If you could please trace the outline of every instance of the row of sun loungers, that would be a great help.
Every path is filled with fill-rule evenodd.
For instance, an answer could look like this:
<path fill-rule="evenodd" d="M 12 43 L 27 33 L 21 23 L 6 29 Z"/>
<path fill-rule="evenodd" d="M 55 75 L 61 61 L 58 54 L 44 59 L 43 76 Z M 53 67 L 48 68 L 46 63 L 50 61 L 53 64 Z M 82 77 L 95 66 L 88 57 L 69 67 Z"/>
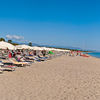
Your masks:
<path fill-rule="evenodd" d="M 26 56 L 24 61 L 23 58 L 21 61 L 17 61 L 15 58 L 5 59 L 7 58 L 0 59 L 0 73 L 3 73 L 3 71 L 16 71 L 14 70 L 18 67 L 22 67 L 29 66 L 35 61 L 39 62 L 44 61 L 48 58 L 47 57 L 43 57 L 33 56 Z"/>
<path fill-rule="evenodd" d="M 62 56 L 59 54 L 60 55 L 55 54 L 55 55 L 50 56 L 52 55 L 46 55 L 45 57 L 41 56 L 24 56 L 26 57 L 22 56 L 22 60 L 21 58 L 19 62 L 16 58 L 8 58 L 4 56 L 2 56 L 4 57 L 0 56 L 0 73 L 3 73 L 5 71 L 15 71 L 17 67 L 22 67 L 29 66 L 33 63 L 35 62 L 33 61 L 38 62 L 49 60 L 58 56 Z"/>

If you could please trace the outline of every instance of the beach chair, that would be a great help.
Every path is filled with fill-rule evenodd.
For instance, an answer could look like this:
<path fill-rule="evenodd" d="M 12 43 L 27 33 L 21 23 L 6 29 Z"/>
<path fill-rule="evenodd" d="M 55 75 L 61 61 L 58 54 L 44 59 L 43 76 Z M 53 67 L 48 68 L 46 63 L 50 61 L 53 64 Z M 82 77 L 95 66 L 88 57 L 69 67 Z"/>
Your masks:
<path fill-rule="evenodd" d="M 0 66 L 4 72 L 6 70 L 11 71 L 15 71 L 16 66 L 10 65 L 6 65 L 0 62 Z"/>
<path fill-rule="evenodd" d="M 19 59 L 15 59 L 19 62 L 23 62 L 27 64 L 28 65 L 29 65 L 34 62 L 32 61 L 34 60 L 25 59 L 27 58 L 23 57 Z"/>
<path fill-rule="evenodd" d="M 37 56 L 36 58 L 35 56 L 35 61 L 42 62 L 40 61 L 45 61 L 49 58 L 47 57 L 43 57 Z"/>
<path fill-rule="evenodd" d="M 35 57 L 36 56 L 26 56 L 25 58 L 27 59 L 25 60 L 34 61 Z"/>
<path fill-rule="evenodd" d="M 5 65 L 1 67 L 1 69 L 2 67 L 4 71 L 16 71 L 14 70 L 18 67 L 11 65 Z"/>
<path fill-rule="evenodd" d="M 1 62 L 6 65 L 11 65 L 14 64 L 7 59 L 1 59 Z"/>
<path fill-rule="evenodd" d="M 0 65 L 0 74 L 4 73 L 3 72 L 3 69 Z"/>
<path fill-rule="evenodd" d="M 19 67 L 23 67 L 27 65 L 29 65 L 25 62 L 19 62 L 15 60 L 17 59 L 12 58 L 10 59 L 9 59 L 12 64 L 13 62 L 13 65 L 15 65 Z"/>

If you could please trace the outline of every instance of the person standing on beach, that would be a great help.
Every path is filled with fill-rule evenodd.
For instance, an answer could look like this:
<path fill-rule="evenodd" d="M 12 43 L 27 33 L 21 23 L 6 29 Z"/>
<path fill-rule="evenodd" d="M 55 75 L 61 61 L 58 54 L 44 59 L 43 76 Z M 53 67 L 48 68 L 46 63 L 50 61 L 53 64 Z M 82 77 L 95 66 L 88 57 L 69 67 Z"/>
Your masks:
<path fill-rule="evenodd" d="M 36 50 L 34 50 L 33 53 L 34 56 L 36 56 Z"/>
<path fill-rule="evenodd" d="M 71 52 L 71 56 L 74 56 L 74 52 L 72 50 Z"/>
<path fill-rule="evenodd" d="M 42 50 L 41 52 L 44 57 L 45 57 L 46 53 L 46 50 Z"/>
<path fill-rule="evenodd" d="M 8 57 L 11 58 L 12 58 L 12 54 L 10 50 L 8 53 Z"/>

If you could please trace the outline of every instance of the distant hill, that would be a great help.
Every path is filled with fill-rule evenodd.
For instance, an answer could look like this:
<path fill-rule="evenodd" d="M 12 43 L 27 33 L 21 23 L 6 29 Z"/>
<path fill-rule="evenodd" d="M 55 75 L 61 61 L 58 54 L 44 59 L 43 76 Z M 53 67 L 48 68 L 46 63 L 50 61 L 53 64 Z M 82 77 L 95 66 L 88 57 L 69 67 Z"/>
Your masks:
<path fill-rule="evenodd" d="M 63 46 L 51 45 L 47 45 L 43 44 L 45 45 L 34 43 L 32 43 L 32 46 L 35 46 L 46 47 L 59 48 L 64 49 L 77 50 L 86 51 L 90 51 L 95 52 L 95 50 L 89 50 L 85 49 L 83 50 L 82 48 L 69 46 Z M 24 44 L 28 45 L 28 43 L 24 43 L 12 41 L 15 43 L 20 44 Z"/>

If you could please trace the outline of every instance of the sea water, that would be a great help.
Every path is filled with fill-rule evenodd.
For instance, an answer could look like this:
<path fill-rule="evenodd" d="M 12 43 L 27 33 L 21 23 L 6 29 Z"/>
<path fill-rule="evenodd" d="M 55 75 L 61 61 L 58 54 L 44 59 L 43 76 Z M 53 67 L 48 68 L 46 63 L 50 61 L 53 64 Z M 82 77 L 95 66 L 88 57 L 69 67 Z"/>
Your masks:
<path fill-rule="evenodd" d="M 100 58 L 100 52 L 93 52 L 91 53 L 87 53 L 91 56 L 95 56 L 94 57 Z"/>

